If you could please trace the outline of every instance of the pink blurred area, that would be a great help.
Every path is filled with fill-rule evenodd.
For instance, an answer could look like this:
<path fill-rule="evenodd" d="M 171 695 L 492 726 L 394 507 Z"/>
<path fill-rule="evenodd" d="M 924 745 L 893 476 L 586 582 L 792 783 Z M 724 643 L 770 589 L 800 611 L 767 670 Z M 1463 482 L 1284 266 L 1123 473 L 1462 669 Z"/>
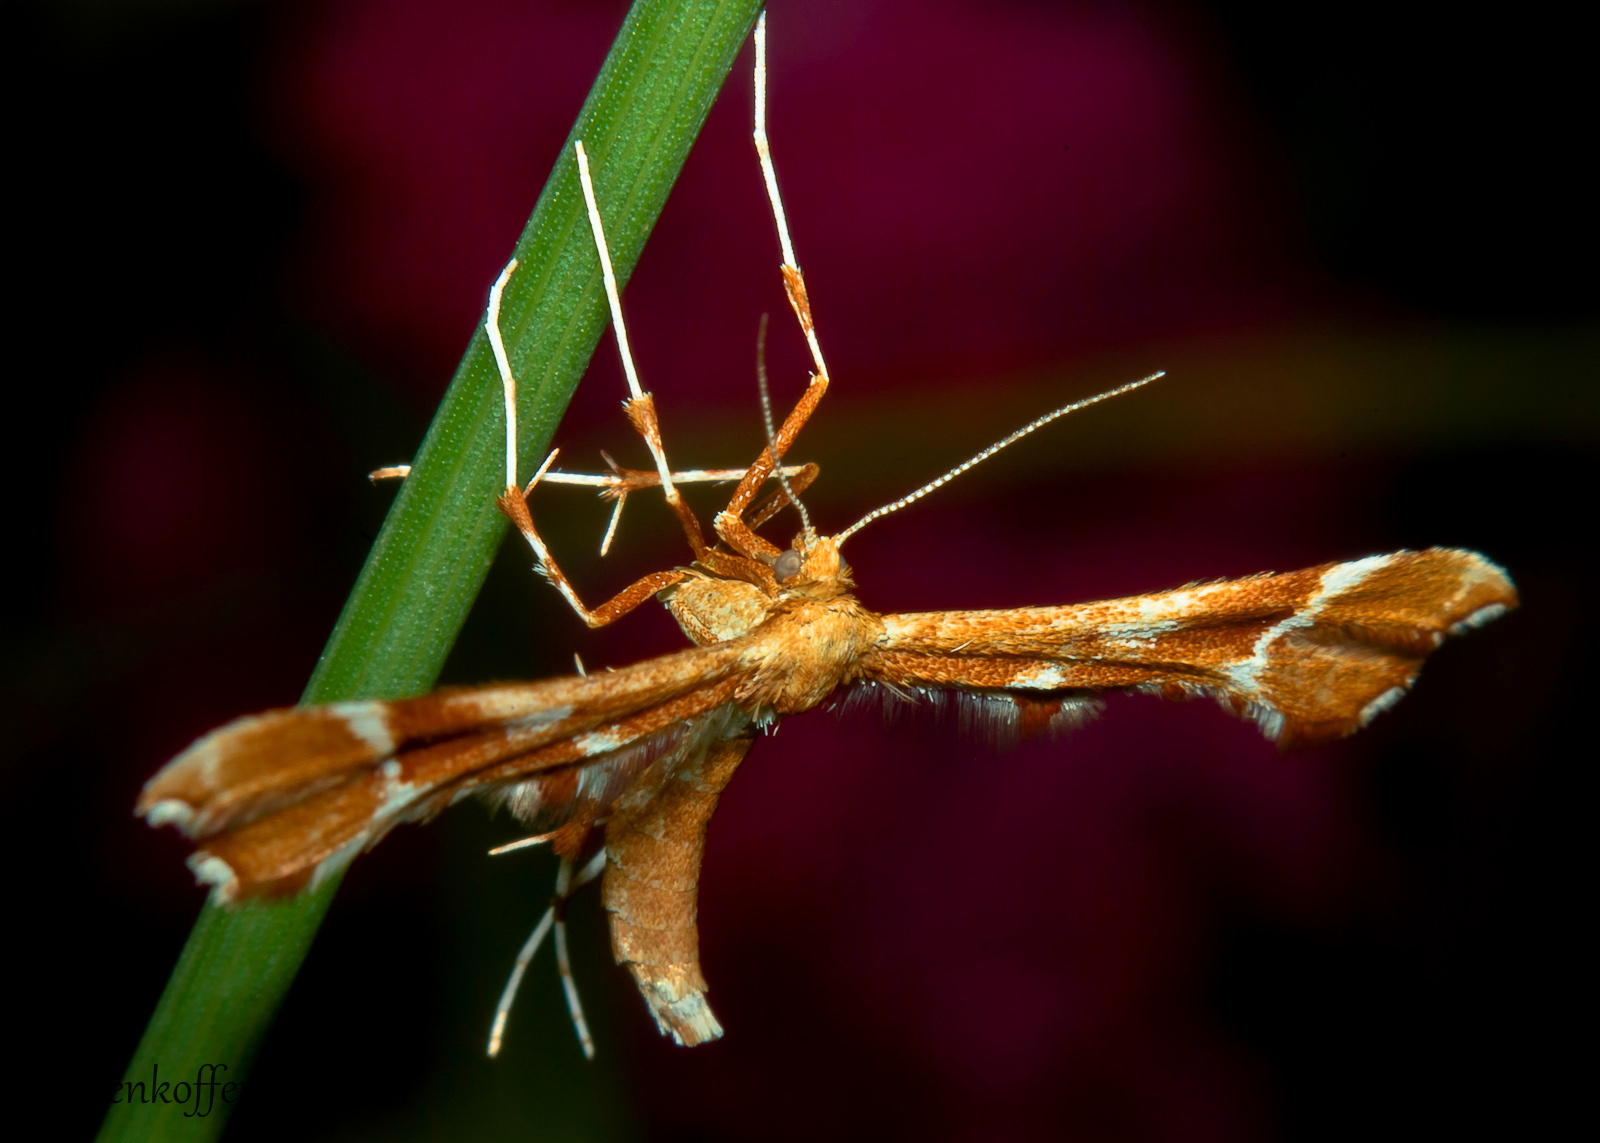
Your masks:
<path fill-rule="evenodd" d="M 1214 332 L 1293 313 L 1296 236 L 1273 173 L 1225 81 L 1209 71 L 1183 27 L 1148 7 L 977 4 L 809 4 L 773 14 L 770 127 L 801 257 L 827 316 L 826 343 L 851 392 L 982 376 L 1149 337 Z M 449 371 L 584 95 L 621 14 L 617 4 L 473 5 L 463 11 L 415 0 L 330 6 L 275 62 L 275 125 L 285 154 L 313 188 L 301 278 L 322 319 L 432 395 Z M 748 48 L 700 139 L 629 293 L 630 324 L 650 383 L 683 399 L 725 399 L 748 384 L 753 290 L 773 299 L 775 243 L 749 140 L 751 102 Z"/>
<path fill-rule="evenodd" d="M 701 900 L 702 955 L 727 1040 L 689 1052 L 659 1040 L 625 977 L 610 968 L 597 910 L 578 915 L 603 1062 L 583 1069 L 541 960 L 505 1058 L 481 1060 L 480 1034 L 548 874 L 477 856 L 514 829 L 467 806 L 425 831 L 405 829 L 358 864 L 260 1065 L 257 1102 L 235 1117 L 235 1136 L 500 1137 L 565 1123 L 575 1137 L 1247 1140 L 1323 1136 L 1344 1083 L 1400 1090 L 1399 1047 L 1381 1047 L 1381 1076 L 1360 1067 L 1363 975 L 1338 976 L 1341 955 L 1418 941 L 1382 996 L 1472 925 L 1409 928 L 1432 872 L 1393 830 L 1382 774 L 1451 785 L 1470 829 L 1520 787 L 1499 750 L 1537 721 L 1534 684 L 1507 666 L 1493 629 L 1443 653 L 1416 696 L 1359 739 L 1287 757 L 1211 705 L 1124 698 L 1070 739 L 995 755 L 941 724 L 808 715 L 757 746 L 713 823 Z M 365 487 L 365 470 L 405 459 L 444 388 L 626 10 L 614 1 L 325 0 L 249 12 L 237 81 L 252 145 L 288 188 L 258 248 L 224 237 L 228 208 L 186 238 L 183 209 L 149 222 L 148 263 L 207 268 L 136 335 L 101 341 L 50 492 L 53 574 L 39 589 L 54 649 L 21 724 L 39 757 L 99 774 L 83 861 L 110 914 L 145 932 L 102 1053 L 107 1077 L 126 1057 L 197 905 L 176 842 L 126 818 L 139 782 L 194 736 L 236 714 L 295 701 L 391 493 Z M 834 529 L 990 443 L 991 410 L 1083 395 L 1081 376 L 1152 368 L 1201 350 L 1249 372 L 1255 345 L 1365 321 L 1386 332 L 1432 320 L 1318 261 L 1289 156 L 1235 68 L 1221 17 L 1196 4 L 828 2 L 774 5 L 770 135 L 835 385 L 818 419 L 880 426 L 880 437 L 829 443 L 815 504 Z M 1492 546 L 1496 534 L 1416 472 L 1459 441 L 1355 442 L 1306 456 L 1265 443 L 1235 456 L 1184 453 L 1184 426 L 1076 468 L 1070 458 L 1118 423 L 1091 411 L 1022 445 L 1050 462 L 1003 466 L 861 533 L 848 550 L 866 604 L 883 611 L 1066 603 L 1432 543 Z M 752 356 L 758 315 L 771 312 L 775 388 L 798 395 L 809 362 L 784 308 L 773 229 L 751 147 L 747 47 L 686 166 L 624 298 L 634 349 L 667 431 L 718 451 L 683 463 L 744 464 L 760 445 Z M 576 649 L 593 670 L 682 643 L 659 613 L 589 639 L 515 552 L 474 618 L 446 681 L 565 671 Z M 585 468 L 597 443 L 639 460 L 615 403 L 625 391 L 608 334 L 558 439 Z M 684 559 L 652 504 L 624 521 L 624 550 L 582 592 Z M 593 546 L 603 510 L 552 491 L 540 505 L 564 543 Z M 950 409 L 904 471 L 876 471 L 877 451 L 906 456 L 892 413 Z M 1431 1074 L 1397 1122 L 1417 1123 L 1447 1080 Z M 1576 594 L 1563 559 L 1549 558 L 1546 597 Z M 1550 619 L 1540 661 L 1572 653 Z M 1401 1021 L 1426 1053 L 1428 1007 Z M 350 1081 L 315 1094 L 307 1078 L 336 1068 Z M 1320 377 L 1282 377 L 1287 407 Z M 1180 375 L 1124 401 L 1162 402 Z M 85 706 L 115 715 L 55 731 Z"/>

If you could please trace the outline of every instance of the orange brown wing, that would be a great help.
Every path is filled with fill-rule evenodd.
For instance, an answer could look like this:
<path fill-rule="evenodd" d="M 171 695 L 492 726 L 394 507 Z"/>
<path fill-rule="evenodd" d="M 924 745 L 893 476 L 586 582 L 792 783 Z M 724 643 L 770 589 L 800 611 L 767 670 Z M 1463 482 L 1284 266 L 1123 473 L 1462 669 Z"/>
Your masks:
<path fill-rule="evenodd" d="M 893 615 L 883 618 L 888 637 L 859 666 L 862 693 L 937 700 L 939 690 L 951 687 L 964 712 L 1003 736 L 1078 722 L 1096 712 L 1096 693 L 1116 688 L 1168 694 L 1205 693 L 1255 720 L 1269 738 L 1283 743 L 1339 737 L 1357 730 L 1406 694 L 1426 657 L 1448 637 L 1488 622 L 1517 605 L 1516 591 L 1504 571 L 1474 551 L 1434 549 L 1381 555 L 1292 572 L 1198 585 L 1152 595 L 1062 607 Z"/>
<path fill-rule="evenodd" d="M 171 824 L 203 844 L 190 859 L 191 867 L 222 903 L 254 895 L 290 893 L 331 875 L 401 822 L 425 820 L 470 792 L 487 793 L 506 803 L 520 817 L 548 829 L 578 815 L 601 816 L 627 785 L 658 758 L 700 749 L 705 736 L 728 730 L 714 713 L 731 703 L 745 672 L 734 647 L 716 646 L 679 652 L 617 671 L 583 677 L 455 690 L 395 702 L 363 701 L 283 710 L 242 718 L 203 737 L 147 782 L 135 810 L 153 825 Z"/>

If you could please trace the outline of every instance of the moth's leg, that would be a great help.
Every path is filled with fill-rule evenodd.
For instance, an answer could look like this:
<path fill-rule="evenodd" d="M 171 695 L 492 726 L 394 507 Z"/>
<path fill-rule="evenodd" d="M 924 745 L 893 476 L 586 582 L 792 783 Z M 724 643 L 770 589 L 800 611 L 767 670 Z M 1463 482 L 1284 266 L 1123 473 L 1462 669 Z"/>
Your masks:
<path fill-rule="evenodd" d="M 820 474 L 820 466 L 814 463 L 810 463 L 786 474 L 788 478 L 788 489 L 780 488 L 772 493 L 767 499 L 750 511 L 749 527 L 753 529 L 760 526 L 790 504 L 790 491 L 797 495 L 804 492 Z"/>
<path fill-rule="evenodd" d="M 606 865 L 603 849 L 573 877 L 573 861 L 563 858 L 560 863 L 552 902 L 521 949 L 495 1011 L 487 1052 L 490 1058 L 497 1056 L 502 1044 L 505 1027 L 523 976 L 546 936 L 554 929 L 557 961 L 574 1028 L 587 1058 L 595 1058 L 594 1046 L 586 1024 L 571 971 L 567 950 L 564 910 L 567 902 L 577 890 L 600 875 Z"/>
<path fill-rule="evenodd" d="M 604 234 L 602 221 L 590 175 L 588 157 L 580 139 L 575 142 L 580 181 L 586 204 L 592 232 L 603 273 L 603 281 L 611 313 L 613 327 L 631 396 L 624 404 L 630 422 L 644 440 L 654 460 L 666 500 L 681 522 L 687 540 L 696 558 L 700 558 L 708 548 L 696 516 L 677 490 L 665 455 L 652 395 L 642 390 L 633 363 L 620 303 L 620 295 Z"/>
<path fill-rule="evenodd" d="M 521 533 L 536 555 L 538 572 L 551 582 L 585 623 L 592 628 L 606 625 L 631 611 L 660 591 L 684 578 L 688 573 L 680 570 L 658 572 L 640 579 L 597 608 L 590 610 L 581 601 L 535 528 L 528 509 L 526 498 L 557 454 L 553 452 L 525 490 L 512 489 L 497 500 L 497 505 Z"/>
<path fill-rule="evenodd" d="M 766 94 L 765 11 L 757 20 L 755 35 L 755 114 L 753 137 L 777 228 L 783 260 L 781 270 L 786 294 L 804 335 L 815 366 L 807 389 L 775 434 L 775 448 L 764 449 L 737 488 L 726 509 L 713 522 L 718 535 L 737 550 L 749 556 L 773 558 L 780 552 L 752 531 L 742 518 L 759 488 L 781 456 L 786 453 L 827 390 L 830 380 L 817 335 L 803 275 L 796 262 L 766 134 Z"/>
<path fill-rule="evenodd" d="M 573 892 L 582 885 L 600 875 L 607 863 L 603 845 L 581 872 L 580 877 L 574 883 L 571 874 L 573 864 L 570 859 L 563 858 L 558 869 L 556 896 L 552 904 L 554 915 L 554 941 L 558 972 L 568 1005 L 570 1017 L 586 1058 L 592 1060 L 595 1055 L 595 1048 L 584 1017 L 575 979 L 571 970 L 565 919 L 565 907 Z"/>
<path fill-rule="evenodd" d="M 591 610 L 582 603 L 533 524 L 527 503 L 527 496 L 540 481 L 557 454 L 553 451 L 524 490 L 511 490 L 497 500 L 497 505 L 519 530 L 537 556 L 537 571 L 553 584 L 573 609 L 591 628 L 605 625 L 628 613 L 661 590 L 685 578 L 689 573 L 684 570 L 662 571 L 642 578 L 599 607 Z M 745 580 L 771 591 L 776 591 L 777 583 L 769 563 L 750 559 L 715 549 L 706 549 L 697 563 L 716 574 Z"/>
<path fill-rule="evenodd" d="M 516 420 L 515 381 L 499 328 L 499 307 L 504 286 L 518 264 L 513 259 L 502 272 L 491 290 L 485 326 L 502 380 L 505 406 L 507 490 L 496 501 L 498 507 L 514 524 L 535 552 L 538 572 L 551 582 L 590 628 L 603 626 L 630 612 L 658 591 L 679 581 L 685 573 L 677 571 L 655 573 L 636 582 L 598 608 L 591 610 L 582 603 L 535 528 L 527 506 L 527 497 L 545 474 L 558 453 L 553 450 L 525 488 L 518 488 L 516 470 Z"/>
<path fill-rule="evenodd" d="M 615 496 L 615 505 L 611 515 L 601 543 L 599 553 L 602 558 L 606 556 L 619 524 L 621 514 L 626 502 L 626 492 L 624 491 Z"/>
<path fill-rule="evenodd" d="M 496 1057 L 502 1045 L 505 1026 L 523 977 L 534 956 L 553 926 L 555 911 L 552 905 L 545 912 L 519 953 L 496 1008 L 486 1053 L 491 1058 Z"/>
<path fill-rule="evenodd" d="M 594 487 L 602 499 L 611 500 L 615 505 L 600 550 L 602 557 L 606 554 L 614 536 L 623 506 L 631 493 L 660 485 L 660 476 L 655 470 L 636 470 L 619 466 L 608 454 L 601 452 L 611 471 L 599 474 L 572 473 L 553 471 L 546 472 L 542 483 Z M 744 476 L 746 468 L 733 469 L 694 469 L 671 473 L 674 484 L 701 483 L 734 483 Z M 382 469 L 368 475 L 373 480 L 406 475 L 409 465 L 390 469 Z M 788 466 L 781 470 L 786 478 L 795 481 L 805 470 L 805 466 Z M 816 477 L 813 472 L 806 480 L 807 485 Z"/>
<path fill-rule="evenodd" d="M 653 486 L 660 482 L 657 473 L 623 469 L 613 464 L 613 470 L 618 479 L 615 484 L 602 490 L 602 497 L 614 499 L 615 506 L 599 551 L 602 557 L 606 554 L 614 536 L 628 493 L 638 488 Z M 734 481 L 742 478 L 746 469 L 721 469 L 717 470 L 689 470 L 672 475 L 677 483 Z M 777 469 L 774 474 L 781 473 L 797 494 L 813 481 L 821 470 L 814 463 L 803 466 L 790 466 Z M 781 489 L 761 509 L 765 514 L 754 520 L 750 527 L 756 527 L 789 502 L 787 495 L 780 500 Z"/>
<path fill-rule="evenodd" d="M 589 486 L 599 488 L 603 497 L 611 498 L 660 485 L 660 476 L 655 470 L 635 470 L 618 465 L 606 454 L 602 452 L 610 467 L 611 472 L 599 474 L 570 473 L 557 471 L 548 472 L 544 478 L 545 483 Z M 682 470 L 671 474 L 674 483 L 732 483 L 741 479 L 748 469 L 696 469 Z M 374 483 L 392 479 L 403 479 L 410 475 L 411 467 L 408 463 L 374 469 L 367 478 Z M 797 476 L 804 466 L 793 465 L 783 468 L 784 475 L 792 479 Z"/>
<path fill-rule="evenodd" d="M 543 483 L 594 487 L 602 498 L 614 500 L 644 489 L 660 485 L 660 475 L 652 470 L 637 470 L 619 466 L 606 454 L 602 453 L 612 468 L 610 472 L 597 474 L 573 473 L 556 470 L 547 472 L 543 478 Z M 670 475 L 675 485 L 694 483 L 733 483 L 743 478 L 748 469 L 742 467 L 730 469 L 691 469 L 674 472 Z M 407 475 L 409 466 L 393 469 L 379 469 L 368 478 L 378 479 Z M 781 470 L 786 478 L 793 481 L 812 465 L 787 465 Z"/>
<path fill-rule="evenodd" d="M 612 473 L 594 475 L 573 473 L 547 472 L 542 480 L 547 483 L 593 486 L 599 489 L 600 497 L 614 501 L 614 506 L 600 549 L 600 556 L 605 556 L 614 537 L 622 510 L 630 493 L 659 485 L 659 475 L 652 471 L 626 469 L 613 464 Z M 820 467 L 813 462 L 802 466 L 785 466 L 779 469 L 788 483 L 787 489 L 780 487 L 752 511 L 748 528 L 757 528 L 792 503 L 790 493 L 797 495 L 804 492 L 820 474 Z M 741 479 L 747 469 L 718 469 L 714 470 L 687 470 L 671 474 L 675 482 L 681 484 L 701 482 L 731 482 Z M 700 558 L 716 562 L 718 553 L 711 549 Z"/>

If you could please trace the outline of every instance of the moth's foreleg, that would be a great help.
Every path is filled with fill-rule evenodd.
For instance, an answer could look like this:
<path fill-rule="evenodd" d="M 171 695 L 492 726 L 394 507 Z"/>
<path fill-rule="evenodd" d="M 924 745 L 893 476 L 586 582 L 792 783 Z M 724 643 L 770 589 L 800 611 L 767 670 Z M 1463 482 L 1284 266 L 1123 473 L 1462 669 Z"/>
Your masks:
<path fill-rule="evenodd" d="M 500 328 L 500 310 L 504 288 L 517 267 L 517 259 L 510 260 L 491 288 L 485 319 L 485 329 L 502 382 L 504 400 L 506 488 L 499 504 L 539 554 L 541 567 L 591 626 L 598 625 L 577 600 L 531 524 L 524 501 L 557 456 L 553 450 L 527 486 L 519 491 L 517 471 L 517 428 L 516 383 Z M 665 464 L 650 394 L 638 392 L 609 258 L 588 175 L 587 162 L 580 141 L 578 148 L 581 175 L 603 266 L 619 343 L 634 397 L 627 405 L 630 419 L 645 438 L 660 466 Z M 662 466 L 653 476 L 664 484 L 669 500 L 679 512 L 697 556 L 705 549 L 698 523 L 677 494 L 669 470 Z M 620 469 L 613 463 L 613 476 L 609 485 L 602 476 L 603 487 L 618 485 L 617 503 L 600 550 L 603 556 L 609 546 L 628 490 L 639 482 L 628 478 L 645 475 Z M 371 478 L 409 475 L 409 465 L 371 473 Z M 520 515 L 507 505 L 515 500 L 524 502 Z M 569 476 L 564 483 L 586 482 L 581 476 L 575 481 Z M 620 615 L 638 604 L 634 603 L 616 614 Z"/>
<path fill-rule="evenodd" d="M 725 519 L 726 513 L 719 515 L 716 524 L 719 536 L 738 552 L 770 568 L 782 553 L 753 531 L 789 505 L 815 481 L 820 474 L 820 465 L 809 463 L 802 467 L 786 469 L 787 485 L 776 490 L 765 500 L 749 511 L 750 517 L 748 523 L 738 518 Z"/>
<path fill-rule="evenodd" d="M 637 581 L 600 606 L 592 610 L 585 606 L 555 561 L 548 547 L 537 532 L 528 509 L 525 491 L 512 489 L 497 500 L 497 505 L 516 527 L 533 550 L 538 561 L 537 570 L 552 583 L 576 613 L 591 629 L 604 626 L 628 613 L 663 589 L 682 580 L 687 573 L 679 570 L 654 573 Z M 540 477 L 537 473 L 528 490 L 532 489 Z M 545 462 L 546 467 L 554 457 L 553 453 Z"/>
<path fill-rule="evenodd" d="M 780 488 L 760 504 L 750 511 L 749 528 L 759 527 L 791 503 L 789 492 L 799 495 L 807 490 L 820 474 L 820 466 L 815 463 L 809 463 L 796 470 L 792 468 L 785 470 L 788 477 L 788 490 Z"/>

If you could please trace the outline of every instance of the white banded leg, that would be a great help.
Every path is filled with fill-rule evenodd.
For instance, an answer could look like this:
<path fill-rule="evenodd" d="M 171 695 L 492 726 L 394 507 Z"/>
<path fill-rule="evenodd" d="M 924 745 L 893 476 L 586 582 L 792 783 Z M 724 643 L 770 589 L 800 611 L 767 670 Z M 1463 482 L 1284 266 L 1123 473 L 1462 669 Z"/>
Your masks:
<path fill-rule="evenodd" d="M 594 1044 L 585 1019 L 569 960 L 564 913 L 566 903 L 577 890 L 600 875 L 606 865 L 603 848 L 574 877 L 572 860 L 563 858 L 560 862 L 552 901 L 519 953 L 495 1011 L 487 1051 L 489 1057 L 494 1058 L 500 1050 L 509 1014 L 525 972 L 547 935 L 554 931 L 557 963 L 575 1032 L 586 1057 L 593 1060 L 595 1053 Z M 494 852 L 504 852 L 514 846 L 502 847 Z"/>
<path fill-rule="evenodd" d="M 620 301 L 620 293 L 604 232 L 602 219 L 592 181 L 587 153 L 582 140 L 574 143 L 582 190 L 597 252 L 602 268 L 603 283 L 611 313 L 614 332 L 631 396 L 626 404 L 630 421 L 643 438 L 655 463 L 665 498 L 685 529 L 685 534 L 697 559 L 703 555 L 706 547 L 698 522 L 675 486 L 664 448 L 651 394 L 642 390 L 633 361 Z"/>
<path fill-rule="evenodd" d="M 805 281 L 796 259 L 772 158 L 766 127 L 766 14 L 763 10 L 756 23 L 754 84 L 755 104 L 753 138 L 778 234 L 783 263 L 780 268 L 787 297 L 801 327 L 815 367 L 805 392 L 771 438 L 768 449 L 747 474 L 724 511 L 716 517 L 715 526 L 718 535 L 737 550 L 749 553 L 766 553 L 771 546 L 756 536 L 742 518 L 766 476 L 768 465 L 777 466 L 829 387 L 830 378 L 816 332 Z"/>

